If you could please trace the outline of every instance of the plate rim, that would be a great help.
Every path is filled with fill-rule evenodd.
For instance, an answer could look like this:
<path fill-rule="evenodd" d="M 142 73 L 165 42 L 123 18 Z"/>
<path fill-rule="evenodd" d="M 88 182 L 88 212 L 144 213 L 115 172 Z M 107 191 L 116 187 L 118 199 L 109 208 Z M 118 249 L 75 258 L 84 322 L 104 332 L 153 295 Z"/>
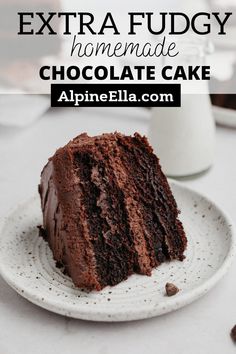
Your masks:
<path fill-rule="evenodd" d="M 228 127 L 231 128 L 236 128 L 236 110 L 229 108 L 221 107 L 214 105 L 213 104 L 212 109 L 213 113 L 216 123 L 222 126 Z M 222 118 L 224 115 L 224 121 Z"/>
<path fill-rule="evenodd" d="M 14 280 L 5 270 L 4 263 L 2 263 L 0 257 L 0 275 L 10 287 L 14 289 L 17 293 L 32 303 L 51 312 L 77 319 L 102 322 L 119 322 L 139 320 L 156 317 L 177 310 L 190 304 L 204 295 L 213 288 L 222 277 L 226 274 L 234 260 L 236 249 L 236 245 L 235 226 L 231 218 L 228 213 L 222 210 L 219 205 L 206 195 L 189 186 L 182 182 L 167 178 L 172 190 L 172 185 L 175 185 L 183 190 L 193 193 L 207 201 L 222 215 L 226 222 L 226 226 L 230 232 L 229 248 L 227 254 L 220 267 L 209 278 L 199 285 L 185 293 L 179 293 L 174 297 L 168 298 L 168 306 L 164 310 L 160 311 L 161 301 L 157 306 L 146 304 L 133 311 L 129 309 L 127 317 L 127 310 L 117 309 L 113 311 L 111 307 L 104 308 L 100 314 L 98 309 L 94 310 L 93 308 L 86 309 L 80 308 L 77 311 L 75 306 L 69 303 L 64 302 L 64 307 L 62 308 L 56 305 L 57 301 L 49 299 L 47 301 L 43 301 L 31 291 L 24 287 L 18 288 L 19 285 Z M 32 202 L 38 196 L 36 194 L 28 198 L 11 208 L 6 215 L 0 218 L 0 254 L 1 252 L 2 237 L 1 239 L 2 232 L 7 221 L 21 208 Z M 150 310 L 152 310 L 152 314 L 150 315 Z"/>

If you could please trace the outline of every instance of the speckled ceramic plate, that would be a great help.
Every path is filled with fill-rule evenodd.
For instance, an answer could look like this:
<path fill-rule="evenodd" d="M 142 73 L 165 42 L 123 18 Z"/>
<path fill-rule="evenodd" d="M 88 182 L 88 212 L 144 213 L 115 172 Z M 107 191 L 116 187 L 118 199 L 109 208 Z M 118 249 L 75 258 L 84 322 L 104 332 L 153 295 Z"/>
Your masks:
<path fill-rule="evenodd" d="M 75 288 L 71 280 L 56 268 L 51 252 L 47 244 L 38 234 L 37 225 L 41 224 L 41 215 L 38 195 L 19 207 L 8 217 L 2 221 L 0 236 L 0 272 L 4 279 L 20 294 L 33 303 L 51 311 L 64 315 L 76 318 L 98 321 L 124 321 L 142 319 L 159 315 L 178 309 L 192 302 L 210 290 L 229 268 L 234 254 L 234 242 L 232 225 L 227 216 L 212 201 L 179 183 L 171 182 L 172 189 L 181 211 L 181 219 L 184 225 L 188 239 L 188 247 L 186 253 L 186 259 L 182 262 L 176 261 L 164 264 L 154 270 L 151 277 L 134 275 L 127 280 L 114 287 L 108 287 L 100 292 L 87 292 L 82 289 Z M 181 289 L 179 293 L 172 297 L 166 297 L 164 289 L 166 282 L 171 282 L 175 284 Z"/>

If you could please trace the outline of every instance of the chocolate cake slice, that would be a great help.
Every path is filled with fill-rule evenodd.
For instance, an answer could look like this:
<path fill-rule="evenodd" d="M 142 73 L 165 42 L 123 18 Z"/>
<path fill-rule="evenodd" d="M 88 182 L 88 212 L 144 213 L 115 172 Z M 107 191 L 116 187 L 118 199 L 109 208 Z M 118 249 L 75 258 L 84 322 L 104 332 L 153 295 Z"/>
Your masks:
<path fill-rule="evenodd" d="M 81 287 L 99 290 L 108 285 L 115 285 L 134 273 L 150 275 L 153 268 L 164 262 L 174 259 L 183 260 L 183 255 L 187 242 L 183 227 L 178 218 L 178 209 L 166 178 L 162 172 L 158 159 L 154 154 L 146 138 L 136 133 L 132 136 L 126 136 L 119 133 L 113 133 L 94 137 L 90 137 L 86 134 L 81 134 L 64 147 L 59 149 L 43 169 L 39 189 L 43 214 L 43 226 L 45 236 L 53 253 L 54 259 L 65 268 L 66 273 L 70 275 L 75 285 Z"/>

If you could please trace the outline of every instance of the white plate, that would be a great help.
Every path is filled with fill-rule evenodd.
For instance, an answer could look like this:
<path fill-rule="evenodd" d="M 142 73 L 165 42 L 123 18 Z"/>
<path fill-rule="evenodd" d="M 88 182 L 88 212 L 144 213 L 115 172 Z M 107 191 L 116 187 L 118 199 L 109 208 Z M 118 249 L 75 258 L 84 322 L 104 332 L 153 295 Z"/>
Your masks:
<path fill-rule="evenodd" d="M 213 112 L 215 119 L 218 124 L 230 127 L 236 128 L 236 110 L 226 108 L 216 107 L 218 106 L 213 106 Z"/>
<path fill-rule="evenodd" d="M 5 94 L 0 96 L 0 104 L 1 108 L 0 123 L 2 125 L 8 127 L 24 128 L 32 124 L 42 116 L 50 107 L 50 100 L 49 96 L 45 95 L 39 95 L 15 94 Z"/>
<path fill-rule="evenodd" d="M 100 292 L 92 292 L 88 293 L 75 288 L 71 280 L 56 268 L 51 252 L 47 244 L 38 234 L 37 225 L 41 224 L 41 214 L 38 195 L 20 206 L 2 223 L 0 243 L 0 272 L 4 279 L 20 294 L 31 302 L 51 311 L 70 317 L 98 321 L 124 321 L 142 319 L 160 315 L 180 308 L 192 302 L 209 291 L 225 273 L 232 262 L 234 251 L 234 241 L 231 221 L 212 201 L 179 183 L 171 182 L 172 189 L 178 204 L 182 212 L 181 216 L 188 238 L 188 247 L 186 253 L 186 258 L 183 262 L 175 261 L 164 264 L 154 270 L 151 277 L 134 275 L 127 280 L 113 287 L 108 287 Z M 172 297 L 166 297 L 164 289 L 166 282 L 174 282 L 181 290 L 178 294 Z"/>

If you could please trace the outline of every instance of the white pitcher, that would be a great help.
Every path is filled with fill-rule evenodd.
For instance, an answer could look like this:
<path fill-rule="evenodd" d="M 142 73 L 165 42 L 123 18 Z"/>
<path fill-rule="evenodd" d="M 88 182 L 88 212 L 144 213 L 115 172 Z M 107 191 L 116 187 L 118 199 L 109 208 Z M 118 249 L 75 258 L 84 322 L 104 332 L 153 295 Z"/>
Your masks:
<path fill-rule="evenodd" d="M 180 81 L 182 90 L 181 107 L 177 108 L 164 107 L 162 108 L 153 108 L 151 112 L 151 118 L 149 134 L 150 141 L 160 159 L 163 170 L 168 176 L 178 177 L 196 174 L 208 169 L 214 163 L 215 141 L 215 124 L 208 89 L 208 81 L 203 80 L 197 81 Z M 213 49 L 211 42 L 191 35 L 189 35 L 184 38 L 175 39 L 179 50 L 179 54 L 176 58 L 167 60 L 162 64 L 181 65 L 187 67 L 190 65 L 195 66 L 204 65 L 206 62 L 206 56 L 212 53 Z"/>
<path fill-rule="evenodd" d="M 182 96 L 182 106 L 178 108 L 157 107 L 152 109 L 149 136 L 150 141 L 156 153 L 159 158 L 164 172 L 169 176 L 177 177 L 184 176 L 193 175 L 208 169 L 214 163 L 215 145 L 215 125 L 209 95 L 205 94 L 186 94 Z"/>

